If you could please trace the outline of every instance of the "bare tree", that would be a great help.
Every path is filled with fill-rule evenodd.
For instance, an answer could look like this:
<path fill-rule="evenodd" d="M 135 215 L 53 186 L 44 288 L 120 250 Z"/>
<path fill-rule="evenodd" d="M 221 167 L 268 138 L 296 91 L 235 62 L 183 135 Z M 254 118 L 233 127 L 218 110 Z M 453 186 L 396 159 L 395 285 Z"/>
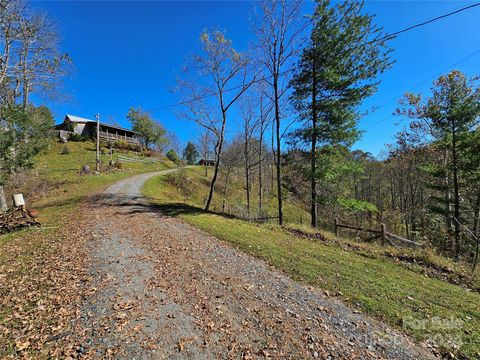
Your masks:
<path fill-rule="evenodd" d="M 245 182 L 247 214 L 250 215 L 250 204 L 251 182 L 251 173 L 253 168 L 258 165 L 258 161 L 255 163 L 252 162 L 253 152 L 255 152 L 255 148 L 253 143 L 254 137 L 259 125 L 258 119 L 255 113 L 256 103 L 252 97 L 248 96 L 243 98 L 240 103 L 240 109 L 241 117 L 243 121 L 242 125 L 243 129 L 242 138 Z"/>
<path fill-rule="evenodd" d="M 266 75 L 266 80 L 272 90 L 271 101 L 272 99 L 274 110 L 274 129 L 276 145 L 275 150 L 276 154 L 275 158 L 277 187 L 278 211 L 278 223 L 283 226 L 282 180 L 281 146 L 282 106 L 282 101 L 287 90 L 288 79 L 290 72 L 288 68 L 292 63 L 294 56 L 298 53 L 297 42 L 303 29 L 301 14 L 300 13 L 302 1 L 298 0 L 291 1 L 285 0 L 265 0 L 261 9 L 261 15 L 258 21 L 257 30 L 261 54 L 260 55 L 260 60 L 264 67 Z"/>
<path fill-rule="evenodd" d="M 207 128 L 203 128 L 203 131 L 202 131 L 197 145 L 200 151 L 202 157 L 204 161 L 205 173 L 205 177 L 208 177 L 208 164 L 207 160 L 209 160 L 212 152 L 212 149 L 213 137 L 211 133 Z"/>
<path fill-rule="evenodd" d="M 237 138 L 230 143 L 225 146 L 224 154 L 222 157 L 222 161 L 221 165 L 224 171 L 225 175 L 224 185 L 223 190 L 223 196 L 226 197 L 230 176 L 235 169 L 239 169 L 243 164 L 242 153 L 243 145 L 241 139 Z"/>
<path fill-rule="evenodd" d="M 264 163 L 264 157 L 268 155 L 264 148 L 264 138 L 266 130 L 269 124 L 268 116 L 271 109 L 266 98 L 265 85 L 265 81 L 258 81 L 252 89 L 248 93 L 243 96 L 240 102 L 240 112 L 242 121 L 241 128 L 243 129 L 242 136 L 243 155 L 247 210 L 250 215 L 251 201 L 251 194 L 252 184 L 255 178 L 253 176 L 256 171 L 258 174 L 258 206 L 260 214 L 263 208 L 263 174 L 262 167 Z"/>
<path fill-rule="evenodd" d="M 68 55 L 58 52 L 58 34 L 48 16 L 30 11 L 22 0 L 0 0 L 0 110 L 10 110 L 9 119 L 2 119 L 1 129 L 0 146 L 9 150 L 15 147 L 7 143 L 17 137 L 20 129 L 30 127 L 31 131 L 25 131 L 25 138 L 21 141 L 29 146 L 31 151 L 27 153 L 27 157 L 21 161 L 18 160 L 25 155 L 16 150 L 12 152 L 18 166 L 12 167 L 5 163 L 5 150 L 0 155 L 0 178 L 4 175 L 0 185 L 0 207 L 5 208 L 5 202 L 3 186 L 7 179 L 5 174 L 13 175 L 13 168 L 17 170 L 25 167 L 20 165 L 31 164 L 31 159 L 39 149 L 34 145 L 41 135 L 36 127 L 33 110 L 29 105 L 29 97 L 32 92 L 42 96 L 57 88 L 61 79 L 67 70 L 66 64 L 70 63 Z M 16 108 L 20 98 L 24 114 L 20 114 Z M 30 119 L 24 116 L 28 111 Z M 8 172 L 6 168 L 12 168 Z M 12 113 L 17 110 L 17 114 Z"/>
<path fill-rule="evenodd" d="M 258 117 L 258 137 L 259 135 L 258 161 L 259 165 L 258 170 L 258 180 L 259 184 L 258 195 L 258 205 L 260 214 L 264 213 L 263 212 L 263 194 L 264 190 L 263 183 L 263 166 L 268 155 L 264 148 L 264 141 L 265 133 L 270 123 L 269 116 L 272 108 L 267 102 L 267 95 L 265 87 L 265 82 L 262 82 L 257 85 L 255 91 L 256 89 L 257 97 L 259 102 Z"/>
<path fill-rule="evenodd" d="M 12 74 L 15 68 L 14 49 L 17 45 L 19 41 L 19 27 L 22 14 L 25 10 L 23 2 L 19 1 L 5 0 L 0 0 L 0 47 L 2 50 L 0 57 L 0 99 L 2 104 L 10 102 L 14 99 L 10 86 L 11 82 Z"/>
<path fill-rule="evenodd" d="M 30 93 L 36 93 L 42 96 L 54 95 L 56 90 L 60 88 L 60 79 L 64 77 L 69 70 L 71 62 L 68 54 L 60 53 L 59 48 L 59 38 L 58 33 L 51 19 L 45 14 L 30 11 L 22 0 L 0 0 L 0 49 L 3 50 L 0 56 L 0 98 L 3 104 L 13 103 L 20 97 L 24 109 L 28 106 Z"/>
<path fill-rule="evenodd" d="M 232 46 L 231 41 L 226 38 L 223 32 L 216 30 L 212 31 L 205 31 L 201 34 L 202 54 L 193 56 L 191 66 L 195 71 L 195 78 L 187 80 L 179 80 L 179 84 L 184 92 L 184 103 L 186 110 L 181 116 L 194 121 L 211 132 L 215 137 L 215 144 L 214 148 L 215 160 L 214 172 L 205 209 L 209 210 L 215 189 L 224 141 L 228 115 L 232 106 L 251 85 L 255 81 L 255 77 L 249 79 L 248 66 L 250 62 L 246 54 L 237 52 Z M 213 96 L 214 102 L 209 101 Z M 185 71 L 189 71 L 188 65 Z"/>
<path fill-rule="evenodd" d="M 161 150 L 163 151 L 167 151 L 171 149 L 175 151 L 178 155 L 182 153 L 182 144 L 180 140 L 177 135 L 173 132 L 167 132 L 165 138 L 166 136 L 166 145 L 164 149 Z"/>
<path fill-rule="evenodd" d="M 59 52 L 59 37 L 54 25 L 46 14 L 31 14 L 21 20 L 19 28 L 19 33 L 20 45 L 17 50 L 18 54 L 18 70 L 16 71 L 15 88 L 15 95 L 22 95 L 22 104 L 25 109 L 28 106 L 30 93 L 35 92 L 45 95 L 54 94 L 59 87 L 59 79 L 67 74 L 68 69 L 67 67 L 71 62 L 70 57 L 65 53 L 63 54 Z"/>

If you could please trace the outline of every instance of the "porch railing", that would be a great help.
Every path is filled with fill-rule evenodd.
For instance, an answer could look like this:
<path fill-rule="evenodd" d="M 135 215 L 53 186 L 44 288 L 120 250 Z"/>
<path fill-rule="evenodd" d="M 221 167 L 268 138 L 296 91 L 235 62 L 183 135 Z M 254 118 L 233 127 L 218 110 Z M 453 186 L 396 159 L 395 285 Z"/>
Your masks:
<path fill-rule="evenodd" d="M 105 131 L 100 131 L 100 140 L 109 141 L 124 141 L 128 143 L 135 144 L 140 144 L 140 140 L 138 138 L 134 137 L 130 137 L 125 134 L 126 135 L 121 135 L 117 133 L 113 133 Z"/>

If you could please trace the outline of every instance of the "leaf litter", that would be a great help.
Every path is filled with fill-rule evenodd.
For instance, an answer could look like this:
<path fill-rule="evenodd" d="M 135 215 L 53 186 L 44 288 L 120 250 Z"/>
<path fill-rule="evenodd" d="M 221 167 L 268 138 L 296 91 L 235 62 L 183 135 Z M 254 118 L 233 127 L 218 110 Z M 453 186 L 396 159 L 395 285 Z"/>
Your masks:
<path fill-rule="evenodd" d="M 387 358 L 398 359 L 431 358 L 431 353 L 401 334 L 362 314 L 356 313 L 338 300 L 309 287 L 302 286 L 277 272 L 261 261 L 243 253 L 175 218 L 166 216 L 149 207 L 139 196 L 142 183 L 149 177 L 144 175 L 125 180 L 110 189 L 108 196 L 100 196 L 79 208 L 78 215 L 67 225 L 54 233 L 28 234 L 3 245 L 0 266 L 1 293 L 0 354 L 2 358 L 112 358 L 244 359 L 273 358 L 296 359 L 304 358 L 367 359 Z M 384 343 L 387 338 L 395 341 Z"/>

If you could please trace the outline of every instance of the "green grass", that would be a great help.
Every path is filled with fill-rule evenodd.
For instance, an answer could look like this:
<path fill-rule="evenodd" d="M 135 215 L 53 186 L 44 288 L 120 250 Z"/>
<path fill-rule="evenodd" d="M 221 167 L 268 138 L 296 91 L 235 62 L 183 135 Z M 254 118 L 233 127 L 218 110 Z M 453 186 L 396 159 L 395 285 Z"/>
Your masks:
<path fill-rule="evenodd" d="M 216 195 L 213 199 L 211 206 L 212 211 L 218 211 L 223 209 L 223 202 L 225 199 L 226 210 L 232 213 L 246 215 L 246 199 L 244 183 L 244 175 L 242 169 L 235 169 L 228 175 L 228 185 L 226 193 L 224 195 L 225 174 L 221 170 L 217 179 L 216 190 Z M 200 191 L 191 191 L 187 194 L 183 194 L 182 197 L 192 203 L 199 204 L 204 204 L 206 201 L 211 178 L 213 174 L 213 169 L 209 167 L 208 177 L 205 177 L 204 167 L 194 166 L 184 170 L 185 176 L 195 178 L 194 188 L 200 187 Z M 286 223 L 305 223 L 309 221 L 309 213 L 295 202 L 297 201 L 288 194 L 284 194 L 284 205 L 283 209 L 284 217 Z M 263 213 L 273 217 L 277 216 L 277 199 L 276 195 L 264 190 Z M 251 193 L 251 202 L 250 209 L 252 216 L 258 215 L 258 180 L 252 184 Z M 264 187 L 270 182 L 269 178 L 271 174 L 264 174 Z M 276 218 L 272 218 L 270 222 L 276 222 Z"/>
<path fill-rule="evenodd" d="M 448 345 L 449 340 L 460 346 L 460 353 L 471 358 L 480 358 L 480 294 L 449 283 L 445 281 L 425 276 L 419 267 L 407 268 L 382 255 L 383 250 L 364 247 L 362 251 L 354 251 L 342 246 L 347 240 L 321 242 L 294 235 L 287 229 L 280 228 L 271 224 L 259 225 L 235 218 L 201 210 L 202 200 L 206 194 L 208 184 L 197 169 L 191 169 L 186 173 L 194 183 L 194 191 L 187 197 L 165 177 L 155 177 L 147 182 L 144 189 L 145 194 L 164 212 L 173 216 L 178 216 L 193 225 L 232 244 L 246 252 L 262 259 L 299 281 L 324 289 L 336 295 L 356 307 L 406 332 L 418 340 L 434 339 L 438 342 L 443 341 L 443 348 L 455 351 L 455 346 Z M 425 326 L 408 326 L 404 329 L 404 322 L 412 318 L 424 321 Z M 438 329 L 438 318 L 444 321 L 457 320 L 462 323 L 444 323 Z M 449 261 L 445 260 L 446 265 L 452 265 Z M 431 261 L 440 261 L 432 258 Z"/>
<path fill-rule="evenodd" d="M 95 143 L 67 143 L 70 153 L 66 155 L 61 155 L 64 145 L 52 141 L 47 152 L 35 158 L 35 169 L 26 177 L 27 181 L 16 191 L 23 193 L 26 197 L 28 207 L 38 209 L 42 225 L 41 229 L 27 229 L 0 236 L 0 269 L 9 276 L 3 279 L 0 295 L 0 325 L 9 332 L 0 332 L 0 358 L 16 358 L 20 356 L 38 359 L 49 359 L 48 350 L 62 345 L 55 342 L 45 343 L 42 337 L 51 335 L 55 328 L 65 326 L 65 317 L 74 317 L 75 305 L 79 304 L 77 285 L 83 268 L 77 269 L 74 261 L 81 262 L 80 258 L 68 259 L 64 251 L 73 256 L 78 253 L 82 254 L 83 245 L 78 240 L 82 233 L 80 218 L 76 212 L 82 202 L 112 184 L 122 179 L 136 174 L 167 169 L 176 166 L 169 161 L 151 164 L 129 164 L 123 169 L 82 176 L 78 174 L 83 165 L 89 165 L 92 170 L 95 166 Z M 16 352 L 16 340 L 29 338 L 32 344 L 24 353 Z M 37 311 L 38 304 L 42 304 L 49 311 Z M 102 155 L 102 163 L 107 164 L 110 157 Z M 69 330 L 67 325 L 62 331 Z M 71 301 L 78 301 L 72 305 Z M 16 313 L 17 317 L 11 317 Z"/>
<path fill-rule="evenodd" d="M 35 162 L 35 169 L 30 180 L 24 187 L 19 189 L 27 197 L 27 206 L 39 210 L 39 219 L 47 231 L 52 227 L 61 226 L 65 218 L 69 216 L 80 202 L 110 185 L 120 180 L 136 174 L 163 170 L 175 167 L 173 163 L 167 160 L 151 164 L 136 163 L 126 164 L 121 170 L 103 171 L 97 175 L 90 175 L 80 176 L 79 173 L 83 165 L 89 165 L 93 173 L 96 161 L 95 143 L 91 142 L 71 142 L 66 145 L 71 153 L 64 155 L 60 154 L 65 145 L 53 141 L 46 152 L 36 157 Z M 0 236 L 0 243 L 20 236 L 29 229 Z M 49 189 L 43 196 L 38 196 L 38 187 L 45 187 Z M 108 164 L 110 157 L 106 155 L 101 155 L 102 164 Z M 31 198 L 34 202 L 28 202 Z"/>

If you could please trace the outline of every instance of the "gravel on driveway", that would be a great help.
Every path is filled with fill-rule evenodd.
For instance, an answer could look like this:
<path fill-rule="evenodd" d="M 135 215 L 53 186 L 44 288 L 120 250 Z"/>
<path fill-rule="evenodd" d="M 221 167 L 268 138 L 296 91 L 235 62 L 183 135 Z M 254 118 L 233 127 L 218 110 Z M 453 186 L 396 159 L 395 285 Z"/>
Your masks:
<path fill-rule="evenodd" d="M 346 305 L 336 298 L 328 297 L 320 290 L 297 283 L 260 260 L 248 255 L 176 218 L 163 215 L 142 196 L 141 189 L 146 180 L 161 173 L 152 173 L 133 177 L 115 184 L 88 206 L 88 231 L 91 281 L 86 285 L 84 302 L 81 312 L 81 325 L 84 330 L 81 352 L 97 358 L 140 359 L 255 359 L 262 358 L 301 359 L 429 359 L 434 357 L 428 350 L 397 331 Z"/>

